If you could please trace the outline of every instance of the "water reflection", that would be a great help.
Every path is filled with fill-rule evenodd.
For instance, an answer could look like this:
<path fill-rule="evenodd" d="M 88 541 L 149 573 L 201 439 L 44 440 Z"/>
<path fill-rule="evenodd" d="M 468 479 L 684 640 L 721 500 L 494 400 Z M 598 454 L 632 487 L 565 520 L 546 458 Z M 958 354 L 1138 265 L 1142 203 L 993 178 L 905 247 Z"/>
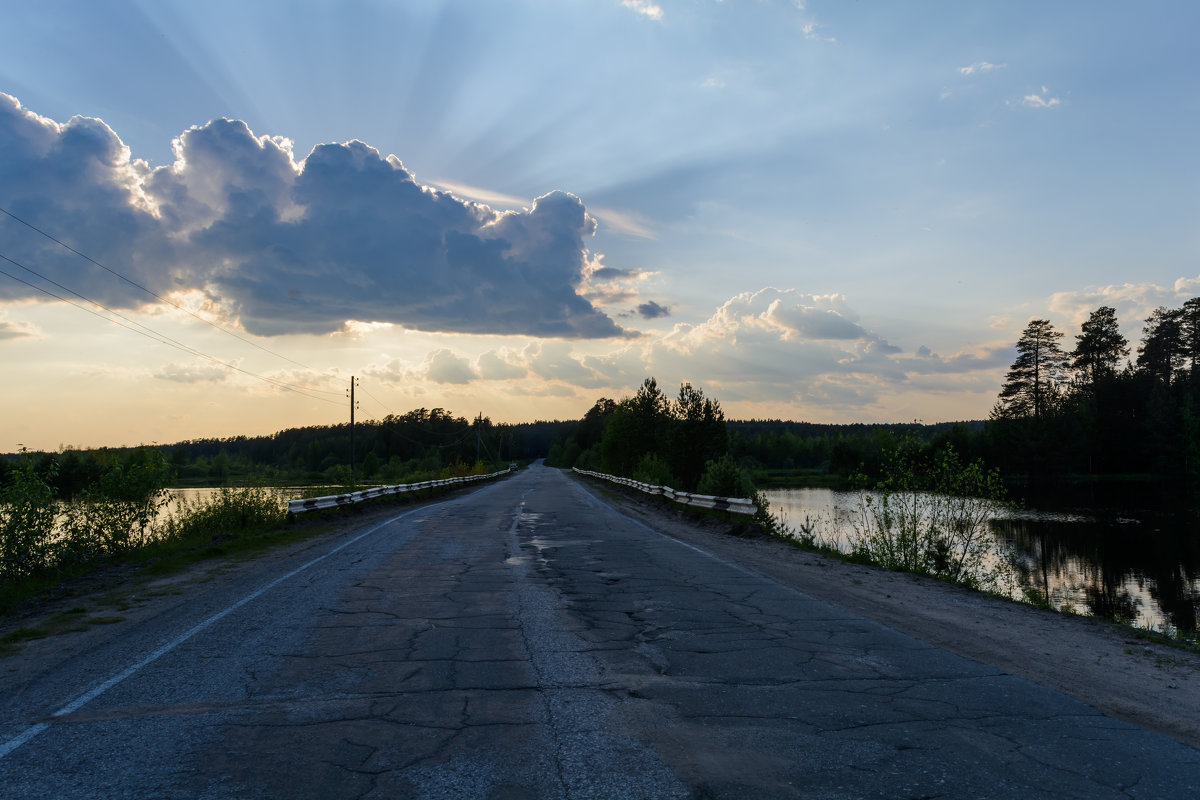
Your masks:
<path fill-rule="evenodd" d="M 1013 594 L 1015 598 L 1044 601 L 1056 608 L 1161 630 L 1168 629 L 1193 636 L 1197 630 L 1197 607 L 1200 603 L 1200 538 L 1195 517 L 1161 513 L 1089 515 L 1020 509 L 1002 512 L 991 524 L 993 532 L 1008 548 L 1017 581 Z M 845 551 L 850 545 L 849 517 L 863 496 L 858 492 L 838 492 L 825 489 L 789 489 L 764 492 L 772 507 L 793 530 L 806 521 L 822 532 L 826 542 Z"/>

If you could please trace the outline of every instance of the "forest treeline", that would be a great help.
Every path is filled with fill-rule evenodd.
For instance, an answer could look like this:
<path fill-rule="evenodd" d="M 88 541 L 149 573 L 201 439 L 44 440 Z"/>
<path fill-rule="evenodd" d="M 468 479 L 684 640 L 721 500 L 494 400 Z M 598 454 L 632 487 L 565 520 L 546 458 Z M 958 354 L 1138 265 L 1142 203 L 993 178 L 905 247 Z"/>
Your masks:
<path fill-rule="evenodd" d="M 1140 501 L 1152 494 L 1170 504 L 1200 505 L 1200 297 L 1176 309 L 1158 308 L 1145 322 L 1142 339 L 1134 347 L 1121 333 L 1114 308 L 1096 308 L 1071 338 L 1044 319 L 1031 320 L 1016 343 L 1016 358 L 1006 376 L 989 419 L 940 424 L 822 424 L 776 420 L 727 420 L 718 402 L 686 382 L 672 398 L 649 377 L 632 398 L 600 399 L 578 420 L 501 424 L 481 415 L 471 420 L 441 409 L 420 409 L 354 425 L 354 478 L 361 482 L 388 483 L 467 470 L 481 462 L 489 465 L 546 457 L 551 465 L 588 468 L 695 491 L 713 461 L 722 465 L 723 492 L 747 475 L 759 486 L 848 481 L 853 477 L 881 478 L 888 457 L 901 443 L 914 444 L 930 459 L 950 447 L 967 462 L 979 459 L 1002 472 L 1013 497 L 1029 499 L 1070 486 L 1105 487 L 1100 493 L 1117 500 L 1114 486 L 1133 486 Z M 158 446 L 179 485 L 326 483 L 342 485 L 350 483 L 351 431 L 349 424 L 288 429 L 271 435 L 194 440 Z M 71 497 L 115 463 L 133 464 L 140 457 L 134 447 L 32 454 L 40 473 L 50 475 L 58 496 Z M 0 458 L 0 486 L 19 460 Z"/>
<path fill-rule="evenodd" d="M 497 424 L 481 414 L 472 421 L 439 408 L 420 408 L 401 415 L 389 415 L 383 419 L 356 422 L 353 428 L 354 478 L 355 482 L 392 483 L 462 474 L 474 471 L 477 462 L 492 466 L 543 456 L 562 423 L 552 422 Z M 343 485 L 351 484 L 351 425 L 349 423 L 288 429 L 270 435 L 199 439 L 155 446 L 169 465 L 173 485 L 214 486 L 250 483 L 262 485 L 318 484 Z M 69 499 L 92 484 L 113 465 L 135 463 L 144 456 L 144 447 L 131 448 L 65 449 L 57 453 L 31 453 L 35 468 L 61 497 Z M 0 486 L 20 461 L 15 455 L 0 459 Z"/>

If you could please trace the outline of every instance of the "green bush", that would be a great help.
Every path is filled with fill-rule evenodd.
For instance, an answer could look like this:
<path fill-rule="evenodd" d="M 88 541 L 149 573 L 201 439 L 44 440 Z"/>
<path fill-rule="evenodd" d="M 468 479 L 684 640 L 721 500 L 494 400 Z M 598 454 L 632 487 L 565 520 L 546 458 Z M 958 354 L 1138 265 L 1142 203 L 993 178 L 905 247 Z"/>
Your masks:
<path fill-rule="evenodd" d="M 158 525 L 155 532 L 160 539 L 188 539 L 221 536 L 243 537 L 274 528 L 282 524 L 286 518 L 286 512 L 280 499 L 275 493 L 261 487 L 247 487 L 233 488 L 225 487 L 205 499 L 197 498 L 183 504 Z"/>
<path fill-rule="evenodd" d="M 65 505 L 60 552 L 56 561 L 63 564 L 84 562 L 145 544 L 153 535 L 149 528 L 168 501 L 169 493 L 165 488 L 170 466 L 157 450 L 143 449 L 132 454 L 125 464 L 112 463 L 95 483 L 85 488 L 75 500 Z"/>
<path fill-rule="evenodd" d="M 747 473 L 738 467 L 730 455 L 726 454 L 719 459 L 707 461 L 705 468 L 697 487 L 697 493 L 712 496 L 740 498 L 751 498 L 754 494 L 754 486 Z"/>
<path fill-rule="evenodd" d="M 0 490 L 0 575 L 7 579 L 27 577 L 43 571 L 49 562 L 55 534 L 55 520 L 59 510 L 52 488 L 36 471 L 31 456 L 23 449 L 19 465 L 10 469 Z M 51 462 L 49 478 L 53 480 L 55 465 Z"/>
<path fill-rule="evenodd" d="M 597 447 L 592 447 L 582 451 L 575 461 L 574 466 L 582 470 L 598 472 L 602 469 L 599 452 Z"/>
<path fill-rule="evenodd" d="M 674 488 L 677 482 L 673 476 L 667 463 L 659 458 L 656 453 L 646 453 L 640 459 L 631 476 L 633 480 L 657 486 L 666 486 Z"/>

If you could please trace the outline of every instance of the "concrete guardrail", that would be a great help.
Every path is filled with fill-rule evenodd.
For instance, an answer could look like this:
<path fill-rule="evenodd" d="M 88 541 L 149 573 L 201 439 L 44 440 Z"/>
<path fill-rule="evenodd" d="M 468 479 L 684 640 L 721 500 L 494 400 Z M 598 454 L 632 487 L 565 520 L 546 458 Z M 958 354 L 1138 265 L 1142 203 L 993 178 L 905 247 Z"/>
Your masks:
<path fill-rule="evenodd" d="M 401 484 L 371 488 L 349 493 L 310 498 L 288 500 L 288 514 L 295 514 L 338 507 L 386 496 L 475 482 L 494 478 L 509 474 L 516 469 L 515 463 L 506 470 L 484 475 L 480 475 L 432 480 L 408 484 Z"/>
<path fill-rule="evenodd" d="M 680 491 L 664 486 L 656 486 L 626 478 L 595 472 L 573 468 L 576 473 L 605 480 L 634 488 L 651 495 L 659 495 L 681 504 L 698 507 L 726 511 L 732 513 L 751 515 L 757 513 L 758 507 L 751 498 L 731 498 L 698 494 Z"/>

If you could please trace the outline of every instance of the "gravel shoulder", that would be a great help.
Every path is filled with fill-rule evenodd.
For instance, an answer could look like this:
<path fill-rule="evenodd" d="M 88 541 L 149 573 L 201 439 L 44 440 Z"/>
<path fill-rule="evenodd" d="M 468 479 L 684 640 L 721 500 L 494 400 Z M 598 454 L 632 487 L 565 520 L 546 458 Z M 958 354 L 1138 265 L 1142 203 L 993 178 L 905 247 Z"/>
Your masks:
<path fill-rule="evenodd" d="M 804 551 L 776 539 L 733 536 L 727 522 L 678 508 L 668 502 L 585 481 L 592 492 L 654 530 L 733 561 L 801 591 L 925 641 L 1084 701 L 1107 715 L 1171 737 L 1192 747 L 1200 748 L 1200 655 L 1144 639 L 1129 629 L 1084 617 L 1064 615 L 974 592 L 934 580 L 849 563 Z M 396 515 L 396 506 L 384 505 L 317 522 L 323 535 L 285 546 L 249 560 L 211 560 L 174 575 L 149 581 L 126 573 L 103 574 L 77 592 L 32 604 L 0 619 L 0 637 L 22 628 L 46 627 L 60 632 L 0 649 L 0 689 L 18 691 L 28 680 L 111 639 L 121 628 L 203 599 L 217 583 L 228 580 L 254 581 L 257 573 L 269 574 L 271 565 L 311 549 L 316 552 L 332 537 Z"/>

